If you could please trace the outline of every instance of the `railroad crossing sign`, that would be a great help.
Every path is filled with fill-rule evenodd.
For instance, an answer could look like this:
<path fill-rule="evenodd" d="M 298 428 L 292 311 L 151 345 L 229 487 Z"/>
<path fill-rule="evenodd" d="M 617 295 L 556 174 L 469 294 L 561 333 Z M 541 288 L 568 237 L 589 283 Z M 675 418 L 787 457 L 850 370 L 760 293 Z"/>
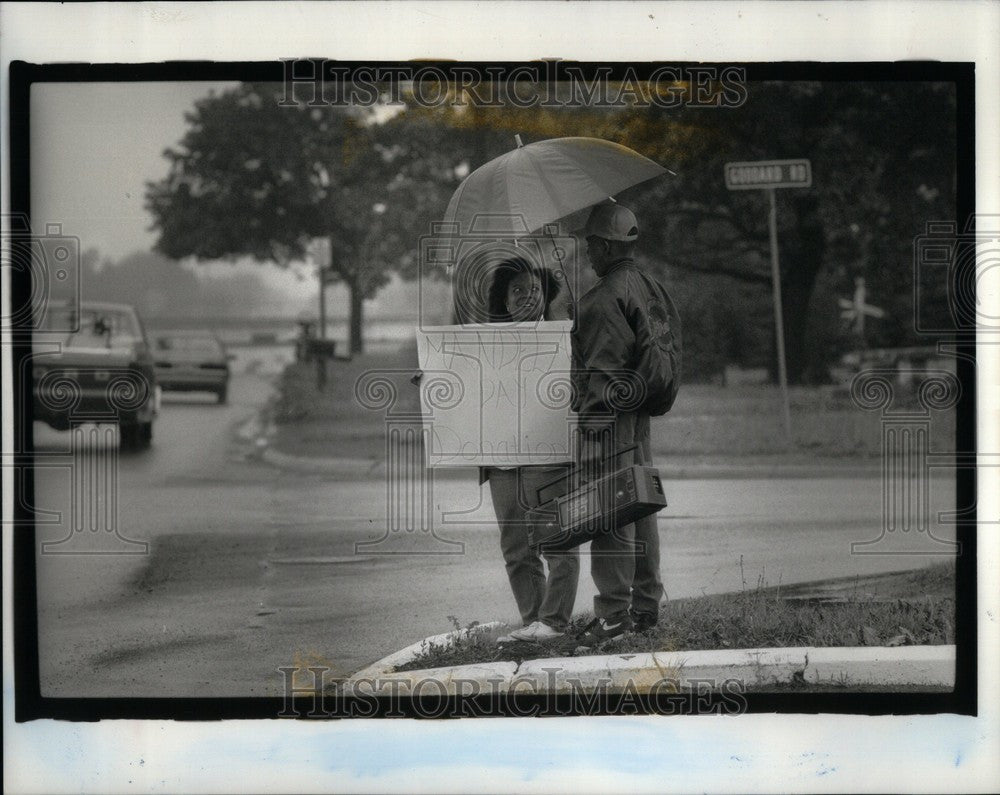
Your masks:
<path fill-rule="evenodd" d="M 865 281 L 863 277 L 856 277 L 854 294 L 852 300 L 844 299 L 837 299 L 841 309 L 841 317 L 852 322 L 855 333 L 863 339 L 865 317 L 882 318 L 886 315 L 883 309 L 866 303 L 866 294 Z"/>
<path fill-rule="evenodd" d="M 770 204 L 769 223 L 772 275 L 773 300 L 775 309 L 776 343 L 780 384 L 782 392 L 786 440 L 790 445 L 792 439 L 784 339 L 776 217 L 777 213 L 775 188 L 807 188 L 812 186 L 811 162 L 807 159 L 785 159 L 780 160 L 726 163 L 724 167 L 726 187 L 730 190 L 767 190 Z"/>

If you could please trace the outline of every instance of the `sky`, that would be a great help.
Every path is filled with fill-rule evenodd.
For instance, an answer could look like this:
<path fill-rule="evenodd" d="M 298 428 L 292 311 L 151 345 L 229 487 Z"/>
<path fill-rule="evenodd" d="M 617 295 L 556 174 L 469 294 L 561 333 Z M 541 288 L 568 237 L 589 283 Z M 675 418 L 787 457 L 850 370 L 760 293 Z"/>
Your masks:
<path fill-rule="evenodd" d="M 162 152 L 177 145 L 188 128 L 183 114 L 194 109 L 195 100 L 238 85 L 234 82 L 193 81 L 189 82 L 84 83 L 35 84 L 31 98 L 31 208 L 33 229 L 44 230 L 48 224 L 60 224 L 62 234 L 79 237 L 81 251 L 96 247 L 103 259 L 117 260 L 136 250 L 149 251 L 156 241 L 156 233 L 150 230 L 152 219 L 144 208 L 145 183 L 165 177 L 169 165 Z M 235 266 L 228 263 L 197 267 L 207 274 L 231 272 L 233 268 L 257 270 L 284 306 L 313 297 L 316 287 L 311 279 L 301 280 L 290 272 L 250 263 Z"/>
<path fill-rule="evenodd" d="M 221 92 L 237 83 L 180 82 L 146 83 L 67 83 L 37 84 L 32 88 L 31 125 L 33 223 L 37 227 L 41 222 L 62 223 L 64 233 L 80 236 L 82 249 L 97 247 L 102 255 L 117 259 L 135 250 L 148 250 L 156 240 L 149 228 L 152 219 L 143 207 L 145 182 L 165 177 L 169 164 L 162 154 L 165 148 L 177 145 L 187 129 L 184 113 L 193 109 L 195 101 L 212 91 Z"/>

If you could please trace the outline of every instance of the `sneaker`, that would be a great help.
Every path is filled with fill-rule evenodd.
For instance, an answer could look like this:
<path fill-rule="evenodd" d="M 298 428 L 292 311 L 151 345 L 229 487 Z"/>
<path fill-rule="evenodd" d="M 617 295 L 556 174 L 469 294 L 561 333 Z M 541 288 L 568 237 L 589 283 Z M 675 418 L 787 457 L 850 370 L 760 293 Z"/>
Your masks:
<path fill-rule="evenodd" d="M 649 612 L 640 612 L 630 611 L 630 615 L 633 625 L 634 631 L 640 633 L 648 631 L 654 628 L 658 622 L 658 614 Z"/>
<path fill-rule="evenodd" d="M 584 630 L 582 634 L 578 637 L 576 651 L 586 651 L 599 646 L 606 642 L 620 638 L 633 629 L 631 618 L 625 613 L 615 617 L 594 619 Z"/>
<path fill-rule="evenodd" d="M 528 625 L 519 629 L 513 631 L 508 635 L 498 638 L 498 643 L 518 642 L 544 642 L 554 640 L 563 637 L 565 633 L 556 630 L 541 621 L 535 621 Z"/>

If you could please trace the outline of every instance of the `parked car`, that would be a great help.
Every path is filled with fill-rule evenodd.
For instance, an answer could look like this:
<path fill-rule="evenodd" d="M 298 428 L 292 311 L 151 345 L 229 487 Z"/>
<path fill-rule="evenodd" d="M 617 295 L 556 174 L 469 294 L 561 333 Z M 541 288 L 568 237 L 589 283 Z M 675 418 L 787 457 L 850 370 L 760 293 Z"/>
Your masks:
<path fill-rule="evenodd" d="M 154 347 L 154 362 L 158 381 L 164 390 L 191 391 L 208 391 L 216 393 L 218 403 L 225 403 L 227 399 L 231 357 L 227 353 L 224 345 L 217 337 L 205 332 L 176 331 L 178 332 L 156 332 Z"/>
<path fill-rule="evenodd" d="M 48 306 L 35 329 L 32 362 L 34 417 L 61 431 L 85 422 L 114 423 L 119 427 L 120 446 L 125 449 L 146 449 L 153 440 L 153 426 L 159 407 L 159 392 L 150 348 L 141 320 L 133 307 L 125 304 L 82 302 L 80 306 L 58 305 Z"/>

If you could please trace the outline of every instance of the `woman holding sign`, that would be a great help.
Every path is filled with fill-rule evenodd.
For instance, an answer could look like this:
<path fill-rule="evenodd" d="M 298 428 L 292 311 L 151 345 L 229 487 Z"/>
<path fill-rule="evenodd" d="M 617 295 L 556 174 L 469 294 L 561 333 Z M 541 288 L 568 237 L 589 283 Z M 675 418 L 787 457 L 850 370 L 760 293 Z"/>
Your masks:
<path fill-rule="evenodd" d="M 548 466 L 484 467 L 483 478 L 489 480 L 492 500 L 499 527 L 501 548 L 509 580 L 524 626 L 499 639 L 499 642 L 524 641 L 544 642 L 563 638 L 574 607 L 579 573 L 579 549 L 543 553 L 549 571 L 546 575 L 541 556 L 528 547 L 526 512 L 538 505 L 536 489 L 563 474 L 562 468 Z M 553 301 L 559 292 L 560 285 L 549 270 L 535 266 L 520 257 L 501 262 L 494 271 L 488 297 L 490 322 L 533 323 L 549 317 Z"/>

